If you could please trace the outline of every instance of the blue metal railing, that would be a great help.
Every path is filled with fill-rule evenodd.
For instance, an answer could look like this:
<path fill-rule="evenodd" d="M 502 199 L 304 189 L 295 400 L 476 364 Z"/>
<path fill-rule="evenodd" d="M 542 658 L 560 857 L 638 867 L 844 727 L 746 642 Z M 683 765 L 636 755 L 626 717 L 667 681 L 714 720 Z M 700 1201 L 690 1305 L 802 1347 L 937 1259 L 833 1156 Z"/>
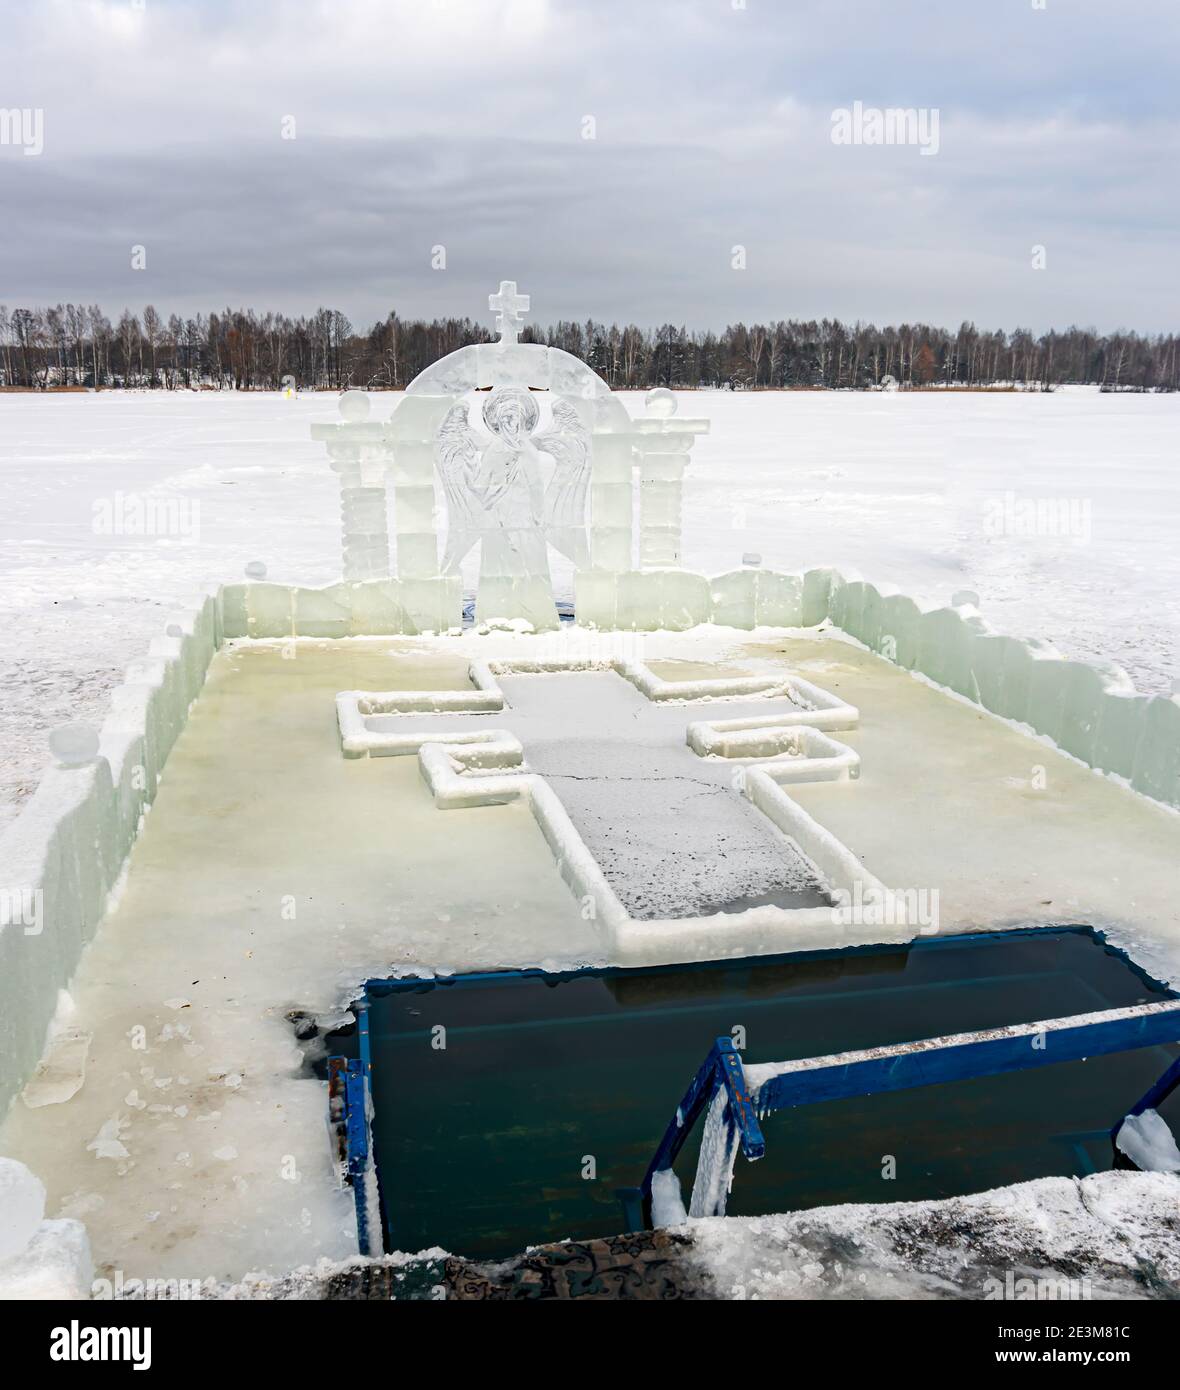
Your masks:
<path fill-rule="evenodd" d="M 329 1087 L 330 1111 L 336 1131 L 339 1158 L 342 1164 L 344 1179 L 353 1189 L 359 1253 L 366 1256 L 382 1253 L 384 1246 L 379 1185 L 371 1141 L 371 1051 L 367 1002 L 356 1003 L 359 1057 L 351 1059 L 338 1056 L 329 1058 Z"/>
<path fill-rule="evenodd" d="M 651 1227 L 652 1184 L 656 1174 L 670 1170 L 694 1127 L 723 1088 L 726 1093 L 723 1142 L 698 1161 L 698 1190 L 720 1192 L 720 1200 L 691 1215 L 723 1215 L 729 1172 L 718 1174 L 711 1188 L 701 1182 L 700 1164 L 706 1160 L 732 1168 L 738 1142 L 747 1161 L 761 1157 L 766 1150 L 758 1116 L 815 1103 L 1018 1071 L 1180 1041 L 1180 1000 L 921 1041 L 856 1052 L 786 1062 L 753 1093 L 731 1038 L 717 1037 L 666 1129 L 639 1188 L 619 1189 L 627 1230 Z M 1180 1084 L 1180 1062 L 1178 1058 L 1127 1114 L 1136 1115 L 1156 1106 Z M 1126 1116 L 1110 1130 L 1113 1141 Z"/>

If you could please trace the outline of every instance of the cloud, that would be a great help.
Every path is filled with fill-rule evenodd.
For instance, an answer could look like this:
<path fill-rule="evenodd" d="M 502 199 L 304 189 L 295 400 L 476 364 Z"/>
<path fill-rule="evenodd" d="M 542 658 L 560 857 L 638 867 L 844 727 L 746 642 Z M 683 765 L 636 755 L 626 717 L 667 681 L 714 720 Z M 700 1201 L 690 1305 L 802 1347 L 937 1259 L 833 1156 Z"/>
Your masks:
<path fill-rule="evenodd" d="M 486 295 L 501 277 L 516 276 L 542 323 L 564 316 L 717 326 L 736 319 L 803 316 L 998 324 L 1175 327 L 1171 234 L 1180 208 L 1174 186 L 1177 7 L 1141 0 L 1133 15 L 1087 0 L 943 7 L 830 0 L 786 6 L 766 0 L 642 0 L 251 0 L 251 5 L 171 0 L 46 0 L 8 17 L 0 105 L 45 110 L 45 154 L 34 160 L 0 147 L 0 192 L 5 208 L 6 297 L 12 303 L 97 299 L 110 310 L 151 302 L 167 312 L 247 303 L 298 314 L 331 303 L 362 327 L 388 312 L 485 316 Z M 937 106 L 942 121 L 938 157 L 924 159 L 914 147 L 833 146 L 831 110 L 859 100 L 868 105 Z M 1048 270 L 1031 270 L 1031 246 L 1047 247 Z M 147 270 L 130 270 L 134 244 L 147 247 Z M 432 247 L 447 246 L 447 270 L 431 270 Z M 733 246 L 745 246 L 747 270 L 732 270 Z"/>

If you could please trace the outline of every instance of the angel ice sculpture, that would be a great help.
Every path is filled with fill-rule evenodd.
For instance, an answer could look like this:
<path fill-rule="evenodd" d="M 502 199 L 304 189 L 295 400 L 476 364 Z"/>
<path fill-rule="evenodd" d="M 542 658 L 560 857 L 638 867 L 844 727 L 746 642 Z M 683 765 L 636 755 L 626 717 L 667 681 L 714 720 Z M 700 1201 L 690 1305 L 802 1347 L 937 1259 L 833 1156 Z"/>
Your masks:
<path fill-rule="evenodd" d="M 478 540 L 482 543 L 479 577 L 549 579 L 547 542 L 581 569 L 590 565 L 586 523 L 586 499 L 591 463 L 589 433 L 571 403 L 555 397 L 552 407 L 552 427 L 536 434 L 541 412 L 536 396 L 523 387 L 496 387 L 483 404 L 482 419 L 491 437 L 483 437 L 468 425 L 468 402 L 460 401 L 449 410 L 439 428 L 434 455 L 447 499 L 449 526 L 443 564 L 444 573 L 454 573 Z"/>

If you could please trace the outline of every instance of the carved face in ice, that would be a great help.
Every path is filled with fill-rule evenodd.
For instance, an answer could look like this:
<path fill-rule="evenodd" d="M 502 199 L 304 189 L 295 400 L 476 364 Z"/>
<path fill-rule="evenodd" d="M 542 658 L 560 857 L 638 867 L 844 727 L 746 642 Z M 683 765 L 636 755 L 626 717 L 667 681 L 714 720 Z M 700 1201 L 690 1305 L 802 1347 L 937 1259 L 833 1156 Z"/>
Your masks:
<path fill-rule="evenodd" d="M 534 431 L 539 421 L 539 408 L 536 401 L 528 390 L 517 387 L 496 387 L 491 393 L 482 410 L 484 422 L 493 433 L 510 443 L 520 442 Z"/>

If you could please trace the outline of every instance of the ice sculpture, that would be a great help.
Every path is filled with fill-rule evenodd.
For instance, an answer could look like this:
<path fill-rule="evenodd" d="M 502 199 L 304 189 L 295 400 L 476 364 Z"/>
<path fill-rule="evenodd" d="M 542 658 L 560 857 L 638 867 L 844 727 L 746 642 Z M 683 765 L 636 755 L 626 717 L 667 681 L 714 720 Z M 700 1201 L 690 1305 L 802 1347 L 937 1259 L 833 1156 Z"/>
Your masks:
<path fill-rule="evenodd" d="M 682 509 L 682 485 L 695 435 L 708 431 L 708 421 L 675 418 L 678 406 L 675 395 L 665 388 L 655 388 L 646 395 L 647 416 L 636 423 L 640 432 L 639 451 L 641 513 L 640 518 L 640 568 L 678 567 L 681 563 Z"/>
<path fill-rule="evenodd" d="M 516 281 L 502 281 L 498 293 L 489 296 L 489 308 L 497 313 L 496 326 L 500 333 L 500 343 L 516 342 L 523 327 L 523 314 L 530 310 L 530 296 L 518 294 Z"/>
<path fill-rule="evenodd" d="M 389 573 L 389 550 L 385 482 L 385 458 L 382 446 L 382 424 L 369 421 L 370 399 L 363 391 L 349 390 L 340 397 L 338 406 L 341 419 L 338 424 L 312 425 L 312 437 L 326 442 L 332 469 L 340 476 L 343 578 L 359 580 L 386 577 Z"/>
<path fill-rule="evenodd" d="M 535 396 L 520 387 L 496 386 L 483 405 L 481 415 L 487 434 L 482 438 L 468 423 L 468 405 L 463 400 L 449 410 L 439 429 L 435 458 L 447 501 L 449 525 L 443 572 L 455 572 L 472 546 L 481 541 L 480 589 L 487 577 L 549 582 L 547 543 L 584 569 L 590 560 L 586 528 L 586 501 L 590 467 L 589 434 L 570 404 L 557 399 L 552 405 L 552 427 L 538 433 L 541 409 Z"/>
<path fill-rule="evenodd" d="M 681 564 L 681 498 L 683 477 L 695 436 L 708 430 L 708 421 L 676 418 L 676 398 L 662 387 L 648 393 L 646 415 L 634 420 L 606 382 L 577 357 L 558 349 L 519 340 L 530 300 L 509 280 L 487 302 L 497 316 L 498 342 L 464 347 L 433 364 L 412 381 L 386 424 L 368 420 L 361 392 L 342 397 L 341 424 L 313 426 L 313 436 L 325 441 L 341 482 L 345 579 L 382 579 L 389 575 L 390 540 L 387 525 L 391 491 L 396 575 L 394 600 L 410 614 L 430 614 L 430 625 L 453 626 L 461 621 L 461 562 L 480 545 L 476 619 L 524 619 L 540 630 L 558 623 L 549 566 L 549 548 L 571 560 L 585 620 L 609 627 L 623 602 L 628 625 L 659 626 L 663 589 L 679 576 L 655 576 L 638 588 L 627 578 L 639 569 L 675 568 Z M 437 487 L 445 503 L 446 537 L 440 558 Z"/>

